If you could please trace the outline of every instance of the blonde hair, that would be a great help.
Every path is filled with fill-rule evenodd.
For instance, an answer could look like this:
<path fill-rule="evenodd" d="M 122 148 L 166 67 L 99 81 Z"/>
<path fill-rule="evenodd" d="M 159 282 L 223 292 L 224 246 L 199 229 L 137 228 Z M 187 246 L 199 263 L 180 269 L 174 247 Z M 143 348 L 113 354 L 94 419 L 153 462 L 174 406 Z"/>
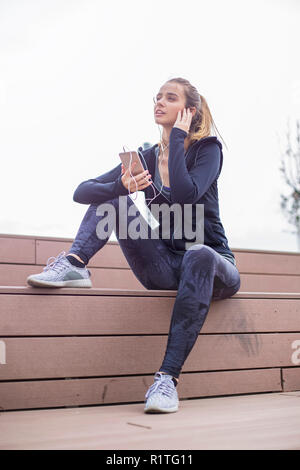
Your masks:
<path fill-rule="evenodd" d="M 212 129 L 218 134 L 225 145 L 227 149 L 227 147 L 223 139 L 218 131 L 213 119 L 208 105 L 206 100 L 203 96 L 199 94 L 197 90 L 188 80 L 179 77 L 170 79 L 165 83 L 174 82 L 178 83 L 182 85 L 184 90 L 186 101 L 186 108 L 196 107 L 196 112 L 192 119 L 190 129 L 187 137 L 188 147 L 193 143 L 201 139 L 212 135 Z"/>

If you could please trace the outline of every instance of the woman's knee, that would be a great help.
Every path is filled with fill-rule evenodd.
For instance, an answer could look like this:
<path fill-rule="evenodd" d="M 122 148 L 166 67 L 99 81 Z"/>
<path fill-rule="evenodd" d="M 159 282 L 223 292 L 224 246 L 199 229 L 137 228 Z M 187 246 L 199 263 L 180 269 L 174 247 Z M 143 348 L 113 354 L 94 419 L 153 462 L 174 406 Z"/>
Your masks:
<path fill-rule="evenodd" d="M 184 255 L 182 263 L 184 267 L 185 266 L 196 264 L 198 269 L 211 269 L 217 260 L 215 255 L 214 250 L 207 246 L 202 244 L 197 244 L 189 248 Z"/>

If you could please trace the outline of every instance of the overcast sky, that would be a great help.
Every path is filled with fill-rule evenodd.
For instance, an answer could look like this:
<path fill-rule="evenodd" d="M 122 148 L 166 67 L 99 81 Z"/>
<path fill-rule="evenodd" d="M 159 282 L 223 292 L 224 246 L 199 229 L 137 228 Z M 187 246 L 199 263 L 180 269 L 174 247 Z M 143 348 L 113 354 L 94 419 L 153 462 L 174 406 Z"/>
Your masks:
<path fill-rule="evenodd" d="M 300 114 L 300 69 L 299 54 L 300 32 L 300 0 L 148 0 L 112 0 L 108 2 L 92 0 L 0 0 L 0 139 L 1 173 L 0 196 L 1 203 L 0 234 L 17 234 L 68 237 L 74 238 L 88 206 L 73 202 L 73 193 L 81 181 L 101 175 L 117 165 L 123 146 L 134 149 L 146 142 L 156 143 L 161 135 L 153 117 L 153 97 L 165 81 L 176 76 L 187 78 L 206 99 L 218 129 L 227 146 L 223 146 L 224 162 L 222 172 L 218 181 L 221 219 L 231 248 L 241 248 L 297 251 L 296 235 L 288 233 L 295 228 L 289 224 L 280 209 L 280 193 L 290 194 L 279 172 L 281 151 L 285 149 L 288 120 L 293 137 Z"/>

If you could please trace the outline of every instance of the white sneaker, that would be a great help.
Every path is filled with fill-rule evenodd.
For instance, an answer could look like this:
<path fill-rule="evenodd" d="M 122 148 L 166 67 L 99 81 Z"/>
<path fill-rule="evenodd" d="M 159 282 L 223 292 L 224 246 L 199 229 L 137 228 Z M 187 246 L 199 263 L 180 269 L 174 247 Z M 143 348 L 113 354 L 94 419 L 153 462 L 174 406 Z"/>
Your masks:
<path fill-rule="evenodd" d="M 145 396 L 146 400 L 144 409 L 145 413 L 174 412 L 178 411 L 179 401 L 177 391 L 171 375 L 164 374 L 160 372 L 156 372 L 155 377 L 154 375 L 155 382 L 148 390 Z"/>
<path fill-rule="evenodd" d="M 90 279 L 91 273 L 86 267 L 82 268 L 72 265 L 66 257 L 66 252 L 62 251 L 57 257 L 50 257 L 47 262 L 47 266 L 43 268 L 43 273 L 30 275 L 27 279 L 28 284 L 35 287 L 93 287 Z M 54 258 L 54 261 L 50 262 L 51 258 Z"/>

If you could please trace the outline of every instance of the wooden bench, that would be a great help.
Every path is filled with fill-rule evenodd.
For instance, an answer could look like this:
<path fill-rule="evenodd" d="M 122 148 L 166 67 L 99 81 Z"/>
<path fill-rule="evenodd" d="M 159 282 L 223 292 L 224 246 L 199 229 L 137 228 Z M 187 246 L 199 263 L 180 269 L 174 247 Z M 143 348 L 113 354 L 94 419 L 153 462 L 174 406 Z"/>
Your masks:
<path fill-rule="evenodd" d="M 33 288 L 26 285 L 26 276 L 40 272 L 49 258 L 69 249 L 73 239 L 5 235 L 1 234 L 0 242 L 0 409 L 7 410 L 64 407 L 86 405 L 143 402 L 146 390 L 153 382 L 154 372 L 160 367 L 167 341 L 172 308 L 177 291 L 146 290 L 133 275 L 117 242 L 110 242 L 94 256 L 89 265 L 92 275 L 93 289 L 47 289 Z M 208 315 L 195 346 L 184 364 L 178 387 L 179 399 L 241 394 L 300 390 L 300 368 L 297 361 L 300 357 L 300 254 L 270 251 L 233 249 L 242 280 L 240 291 L 229 299 L 213 301 Z"/>

